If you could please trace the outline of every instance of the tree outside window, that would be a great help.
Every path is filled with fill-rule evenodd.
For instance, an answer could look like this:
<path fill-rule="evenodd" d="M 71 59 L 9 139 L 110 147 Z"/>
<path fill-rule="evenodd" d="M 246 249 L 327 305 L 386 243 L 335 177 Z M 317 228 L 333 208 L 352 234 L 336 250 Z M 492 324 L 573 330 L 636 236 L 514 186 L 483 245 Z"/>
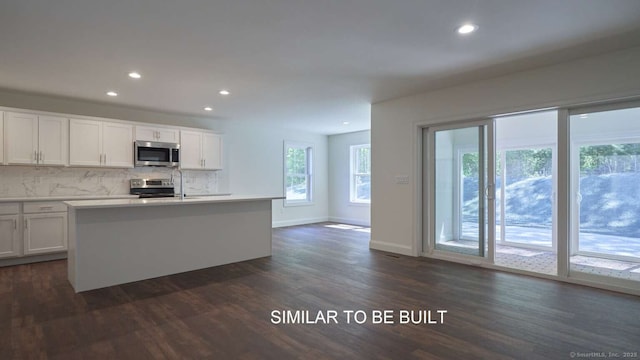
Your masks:
<path fill-rule="evenodd" d="M 310 145 L 301 144 L 285 143 L 285 152 L 284 156 L 285 168 L 285 184 L 286 204 L 305 203 L 310 203 L 312 200 L 312 149 Z"/>
<path fill-rule="evenodd" d="M 354 203 L 370 203 L 371 181 L 371 149 L 370 144 L 364 144 L 362 145 L 355 145 L 350 147 L 351 159 L 350 193 L 350 201 Z"/>

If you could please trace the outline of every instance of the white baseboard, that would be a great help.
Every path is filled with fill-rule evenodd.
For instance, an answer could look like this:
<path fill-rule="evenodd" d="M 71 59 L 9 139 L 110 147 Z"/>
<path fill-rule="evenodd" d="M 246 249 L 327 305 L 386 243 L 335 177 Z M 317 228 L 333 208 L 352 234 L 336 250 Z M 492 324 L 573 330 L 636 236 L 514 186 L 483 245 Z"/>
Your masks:
<path fill-rule="evenodd" d="M 297 219 L 277 221 L 272 221 L 272 227 L 274 228 L 290 226 L 302 225 L 316 223 L 321 222 L 325 222 L 329 221 L 329 217 L 320 217 L 316 218 L 309 218 Z"/>
<path fill-rule="evenodd" d="M 329 217 L 329 221 L 334 222 L 347 224 L 352 225 L 364 226 L 369 227 L 371 226 L 370 220 L 357 219 L 351 218 L 333 217 Z"/>
<path fill-rule="evenodd" d="M 27 256 L 16 258 L 8 258 L 0 260 L 0 267 L 18 265 L 31 263 L 38 262 L 56 260 L 63 259 L 67 258 L 67 252 L 67 251 L 50 254 L 45 254 L 33 256 Z"/>
<path fill-rule="evenodd" d="M 413 252 L 411 246 L 400 245 L 392 243 L 376 241 L 371 240 L 369 244 L 369 248 L 371 249 L 395 253 L 403 255 L 412 256 L 417 256 Z"/>

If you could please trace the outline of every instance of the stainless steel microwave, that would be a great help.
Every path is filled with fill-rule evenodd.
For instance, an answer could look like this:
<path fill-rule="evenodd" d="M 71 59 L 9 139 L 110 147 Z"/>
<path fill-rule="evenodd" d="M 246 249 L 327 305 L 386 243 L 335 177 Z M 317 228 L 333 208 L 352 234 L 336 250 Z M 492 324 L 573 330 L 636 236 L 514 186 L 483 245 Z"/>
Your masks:
<path fill-rule="evenodd" d="M 180 158 L 180 145 L 175 143 L 154 142 L 146 141 L 134 141 L 134 158 L 135 166 L 147 166 L 170 167 L 175 167 L 179 166 Z"/>

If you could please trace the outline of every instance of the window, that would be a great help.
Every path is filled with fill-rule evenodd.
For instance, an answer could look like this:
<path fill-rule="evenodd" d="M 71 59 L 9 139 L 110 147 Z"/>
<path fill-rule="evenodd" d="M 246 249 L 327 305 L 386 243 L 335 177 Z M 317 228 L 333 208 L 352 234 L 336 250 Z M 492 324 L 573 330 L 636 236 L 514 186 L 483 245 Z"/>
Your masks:
<path fill-rule="evenodd" d="M 284 183 L 286 198 L 285 205 L 300 204 L 309 204 L 312 200 L 312 146 L 305 144 L 296 144 L 286 142 L 284 152 L 284 171 L 285 185 Z"/>
<path fill-rule="evenodd" d="M 354 203 L 370 203 L 371 179 L 371 159 L 370 144 L 365 144 L 363 145 L 355 145 L 350 147 L 351 170 L 350 181 L 350 201 Z"/>

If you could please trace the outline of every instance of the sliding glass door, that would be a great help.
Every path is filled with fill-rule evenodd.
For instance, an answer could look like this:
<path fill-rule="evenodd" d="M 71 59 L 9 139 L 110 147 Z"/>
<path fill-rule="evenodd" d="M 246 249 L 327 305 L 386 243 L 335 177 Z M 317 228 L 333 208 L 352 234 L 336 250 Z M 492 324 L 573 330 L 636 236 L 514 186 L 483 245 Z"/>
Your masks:
<path fill-rule="evenodd" d="M 425 231 L 424 248 L 439 253 L 457 256 L 470 256 L 484 258 L 490 258 L 488 239 L 493 239 L 494 228 L 487 225 L 495 223 L 494 218 L 493 176 L 488 176 L 494 172 L 493 149 L 493 122 L 488 120 L 453 126 L 442 126 L 425 129 L 423 133 L 424 142 L 427 146 L 426 156 L 425 177 L 427 193 L 425 201 L 431 221 L 426 222 L 430 225 Z"/>
<path fill-rule="evenodd" d="M 640 107 L 628 108 L 598 108 L 573 111 L 570 117 L 572 165 L 572 236 L 570 246 L 570 270 L 574 274 L 579 273 L 640 281 Z"/>
<path fill-rule="evenodd" d="M 547 110 L 501 116 L 494 119 L 433 126 L 422 129 L 423 191 L 422 247 L 424 255 L 448 260 L 483 263 L 516 270 L 588 281 L 618 288 L 636 288 L 640 282 L 640 102 Z"/>

